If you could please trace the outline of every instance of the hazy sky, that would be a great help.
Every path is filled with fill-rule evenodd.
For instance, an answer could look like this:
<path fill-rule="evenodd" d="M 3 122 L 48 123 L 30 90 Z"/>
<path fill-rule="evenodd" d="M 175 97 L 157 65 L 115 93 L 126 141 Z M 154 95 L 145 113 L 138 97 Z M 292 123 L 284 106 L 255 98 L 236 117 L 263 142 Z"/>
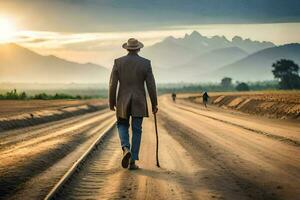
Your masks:
<path fill-rule="evenodd" d="M 268 40 L 278 44 L 294 42 L 300 42 L 300 0 L 180 0 L 90 0 L 0 0 L 0 31 L 1 29 L 1 19 L 7 19 L 14 26 L 13 37 L 6 37 L 2 42 L 12 41 L 17 42 L 42 54 L 54 54 L 61 57 L 81 62 L 93 62 L 109 66 L 114 56 L 122 55 L 121 43 L 131 36 L 141 39 L 146 45 L 150 45 L 170 35 L 180 37 L 197 29 L 201 34 L 209 36 L 216 35 L 224 35 L 230 39 L 235 35 L 256 40 Z"/>

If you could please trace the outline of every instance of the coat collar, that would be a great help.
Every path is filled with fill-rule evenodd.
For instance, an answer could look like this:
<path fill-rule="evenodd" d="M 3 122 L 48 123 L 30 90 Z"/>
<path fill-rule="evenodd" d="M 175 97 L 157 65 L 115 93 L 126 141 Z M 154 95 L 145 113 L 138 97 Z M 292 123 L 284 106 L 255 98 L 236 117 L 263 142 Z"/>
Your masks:
<path fill-rule="evenodd" d="M 132 52 L 128 52 L 128 54 L 126 55 L 131 56 L 139 56 L 138 53 Z"/>

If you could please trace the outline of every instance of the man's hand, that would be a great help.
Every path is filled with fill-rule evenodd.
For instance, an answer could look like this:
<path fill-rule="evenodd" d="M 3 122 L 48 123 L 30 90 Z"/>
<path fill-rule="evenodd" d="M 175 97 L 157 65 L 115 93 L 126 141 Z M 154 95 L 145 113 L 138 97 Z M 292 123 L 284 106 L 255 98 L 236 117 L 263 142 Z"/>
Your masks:
<path fill-rule="evenodd" d="M 153 114 L 156 114 L 158 111 L 158 107 L 156 106 L 155 105 L 152 109 Z"/>
<path fill-rule="evenodd" d="M 115 106 L 111 107 L 110 108 L 111 111 L 115 111 Z"/>

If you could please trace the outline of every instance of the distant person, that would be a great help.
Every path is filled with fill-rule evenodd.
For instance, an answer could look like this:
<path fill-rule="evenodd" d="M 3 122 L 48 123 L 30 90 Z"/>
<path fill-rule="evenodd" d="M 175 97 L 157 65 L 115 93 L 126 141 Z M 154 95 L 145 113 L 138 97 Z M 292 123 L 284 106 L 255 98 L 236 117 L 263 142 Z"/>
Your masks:
<path fill-rule="evenodd" d="M 121 164 L 123 168 L 128 168 L 132 170 L 139 169 L 135 161 L 139 159 L 139 154 L 142 130 L 142 125 L 143 117 L 149 117 L 148 111 L 144 83 L 146 83 L 152 106 L 152 112 L 157 114 L 158 108 L 157 97 L 155 80 L 153 75 L 150 61 L 138 55 L 138 53 L 144 45 L 134 38 L 130 38 L 122 47 L 128 51 L 128 54 L 115 60 L 110 79 L 109 88 L 109 107 L 114 112 L 116 108 L 117 126 L 123 152 L 123 156 Z M 129 120 L 131 116 L 132 136 L 132 140 L 130 145 L 129 138 L 129 129 L 130 125 Z M 117 87 L 119 83 L 118 97 L 116 98 Z"/>
<path fill-rule="evenodd" d="M 206 91 L 205 91 L 202 96 L 204 106 L 207 107 L 207 105 L 209 97 Z"/>
<path fill-rule="evenodd" d="M 172 96 L 172 98 L 173 102 L 176 102 L 176 93 L 173 92 L 171 96 Z"/>

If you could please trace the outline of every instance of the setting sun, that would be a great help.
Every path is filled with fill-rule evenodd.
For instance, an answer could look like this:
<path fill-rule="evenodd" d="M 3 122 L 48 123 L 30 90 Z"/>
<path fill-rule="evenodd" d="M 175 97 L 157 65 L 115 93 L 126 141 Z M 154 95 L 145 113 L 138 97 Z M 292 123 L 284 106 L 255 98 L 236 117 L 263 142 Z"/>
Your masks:
<path fill-rule="evenodd" d="M 15 32 L 16 31 L 15 26 L 12 20 L 8 18 L 2 17 L 0 17 L 0 42 L 8 42 L 13 39 Z"/>

